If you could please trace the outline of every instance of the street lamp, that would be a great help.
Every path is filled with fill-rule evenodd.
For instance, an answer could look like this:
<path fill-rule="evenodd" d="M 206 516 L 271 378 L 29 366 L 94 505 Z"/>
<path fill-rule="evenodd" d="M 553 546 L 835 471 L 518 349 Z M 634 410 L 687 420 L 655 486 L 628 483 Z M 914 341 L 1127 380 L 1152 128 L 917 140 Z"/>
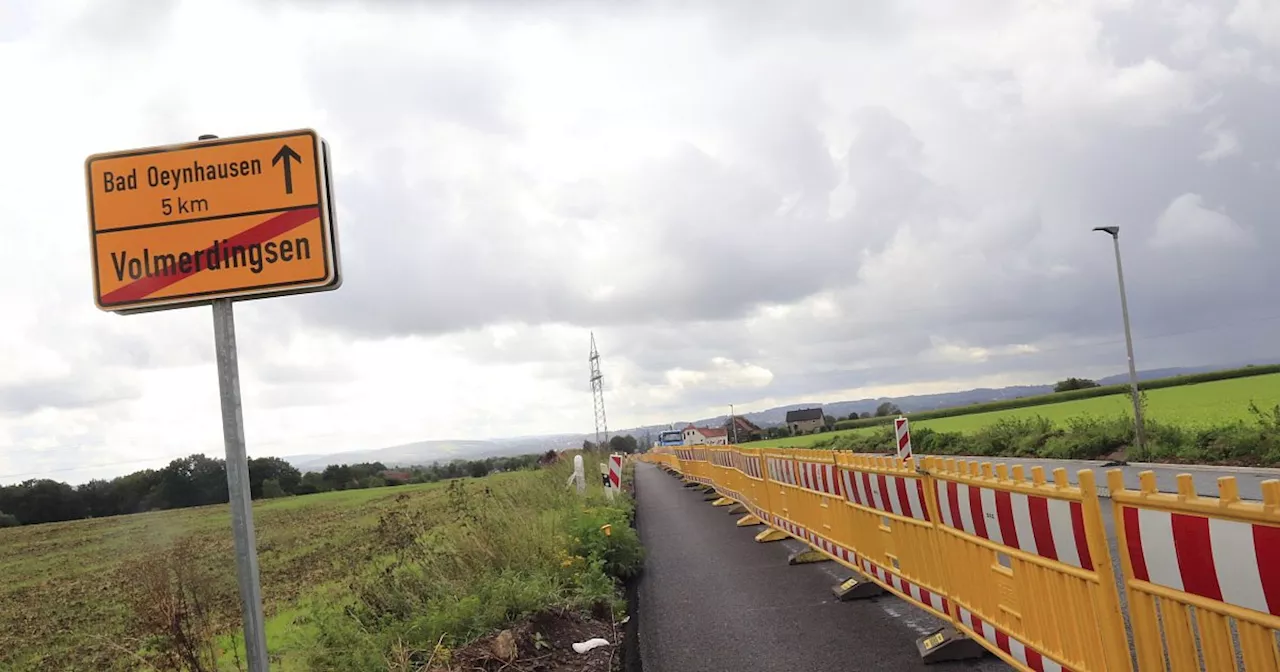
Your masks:
<path fill-rule="evenodd" d="M 1119 226 L 1094 227 L 1093 231 L 1105 232 L 1113 238 L 1124 328 L 1126 342 L 1131 393 L 1135 420 L 1135 442 L 1140 455 L 1145 447 L 1145 425 L 1141 405 L 1127 303 L 1118 237 L 1119 233 Z"/>
<path fill-rule="evenodd" d="M 730 417 L 730 422 L 732 437 L 732 443 L 737 446 L 736 425 L 734 413 L 734 404 L 729 404 L 731 412 Z"/>

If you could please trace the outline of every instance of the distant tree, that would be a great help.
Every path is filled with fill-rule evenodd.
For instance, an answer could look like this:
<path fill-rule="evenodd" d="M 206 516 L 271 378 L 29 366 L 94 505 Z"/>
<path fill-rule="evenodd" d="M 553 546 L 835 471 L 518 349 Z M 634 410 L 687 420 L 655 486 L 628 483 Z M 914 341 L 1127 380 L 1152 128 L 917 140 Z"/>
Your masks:
<path fill-rule="evenodd" d="M 284 497 L 288 494 L 282 487 L 280 483 L 275 479 L 265 479 L 262 484 L 262 498 L 270 499 Z"/>
<path fill-rule="evenodd" d="M 76 490 L 86 510 L 86 515 L 93 518 L 111 516 L 123 512 L 118 509 L 119 500 L 117 489 L 113 483 L 100 479 L 94 479 L 77 487 Z"/>
<path fill-rule="evenodd" d="M 19 520 L 13 515 L 0 512 L 0 528 L 12 527 L 16 527 L 20 525 Z"/>
<path fill-rule="evenodd" d="M 1096 381 L 1082 378 L 1071 377 L 1055 384 L 1054 388 L 1054 392 L 1062 392 L 1080 389 L 1094 388 L 1101 386 Z"/>
<path fill-rule="evenodd" d="M 583 440 L 582 451 L 594 451 L 596 448 L 596 444 L 595 444 L 589 440 Z"/>
<path fill-rule="evenodd" d="M 862 412 L 859 416 L 859 418 L 863 419 L 867 419 L 872 417 L 872 414 L 869 412 Z"/>
<path fill-rule="evenodd" d="M 187 457 L 175 459 L 160 471 L 158 487 L 159 501 L 155 504 L 161 508 L 181 508 L 229 502 L 224 460 L 210 458 L 202 454 L 194 454 Z"/>
<path fill-rule="evenodd" d="M 248 460 L 251 494 L 254 499 L 264 497 L 263 487 L 266 480 L 275 480 L 277 484 L 285 493 L 290 494 L 297 492 L 302 479 L 301 473 L 289 463 L 281 458 L 266 457 L 264 458 L 255 458 Z"/>
<path fill-rule="evenodd" d="M 325 481 L 321 473 L 317 472 L 308 472 L 303 475 L 295 493 L 301 495 L 308 494 L 312 494 L 329 490 L 330 486 Z"/>
<path fill-rule="evenodd" d="M 875 413 L 875 417 L 881 417 L 893 415 L 901 415 L 902 413 L 901 409 L 894 403 L 886 401 L 877 406 Z"/>
<path fill-rule="evenodd" d="M 859 413 L 855 411 L 856 412 L 852 412 L 844 419 L 849 420 L 855 420 L 859 419 Z"/>
<path fill-rule="evenodd" d="M 829 429 L 835 426 L 836 419 L 833 415 L 824 415 L 824 424 L 825 428 Z"/>
<path fill-rule="evenodd" d="M 76 490 L 67 484 L 47 479 L 32 479 L 13 486 L 0 488 L 0 510 L 7 511 L 25 525 L 72 520 L 85 517 L 84 505 Z"/>
<path fill-rule="evenodd" d="M 485 461 L 470 461 L 467 466 L 468 475 L 474 478 L 480 478 L 486 476 L 490 471 L 490 464 Z"/>
<path fill-rule="evenodd" d="M 638 452 L 639 448 L 638 442 L 632 435 L 615 435 L 609 439 L 609 448 L 611 452 L 627 454 Z"/>
<path fill-rule="evenodd" d="M 765 436 L 769 439 L 774 439 L 783 438 L 790 435 L 787 426 L 772 426 L 765 429 Z"/>

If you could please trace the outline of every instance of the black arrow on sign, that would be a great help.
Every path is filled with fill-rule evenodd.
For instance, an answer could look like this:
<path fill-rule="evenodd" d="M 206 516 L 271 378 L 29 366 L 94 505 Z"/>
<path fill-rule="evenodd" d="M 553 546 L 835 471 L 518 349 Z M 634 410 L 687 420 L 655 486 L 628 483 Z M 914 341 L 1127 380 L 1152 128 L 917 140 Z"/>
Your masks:
<path fill-rule="evenodd" d="M 293 190 L 291 167 L 290 159 L 301 163 L 303 158 L 285 143 L 274 157 L 271 164 L 274 166 L 283 161 L 284 166 L 283 168 L 284 172 L 285 190 L 286 194 L 292 194 Z"/>

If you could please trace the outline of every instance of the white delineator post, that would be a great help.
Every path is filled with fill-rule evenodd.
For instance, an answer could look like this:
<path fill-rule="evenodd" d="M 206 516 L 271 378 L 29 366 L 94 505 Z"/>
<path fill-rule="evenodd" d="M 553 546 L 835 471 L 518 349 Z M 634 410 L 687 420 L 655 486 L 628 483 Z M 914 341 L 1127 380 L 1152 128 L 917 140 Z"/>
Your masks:
<path fill-rule="evenodd" d="M 586 483 L 585 482 L 584 462 L 582 455 L 574 455 L 574 471 L 572 479 L 575 484 L 579 495 L 585 494 Z"/>
<path fill-rule="evenodd" d="M 908 419 L 904 417 L 899 417 L 894 420 L 895 432 L 897 443 L 897 452 L 896 454 L 899 459 L 907 459 L 913 457 L 909 428 Z"/>

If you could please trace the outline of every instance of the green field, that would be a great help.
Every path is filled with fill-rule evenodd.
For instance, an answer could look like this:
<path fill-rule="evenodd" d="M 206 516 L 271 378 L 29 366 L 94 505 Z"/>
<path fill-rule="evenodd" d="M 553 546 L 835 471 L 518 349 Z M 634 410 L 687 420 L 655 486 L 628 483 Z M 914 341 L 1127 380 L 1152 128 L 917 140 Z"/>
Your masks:
<path fill-rule="evenodd" d="M 629 523 L 629 500 L 606 504 L 599 483 L 590 483 L 586 500 L 564 486 L 570 467 L 562 463 L 550 468 L 431 484 L 342 491 L 254 502 L 264 602 L 273 670 L 415 669 L 439 644 L 458 647 L 510 621 L 546 609 L 584 614 L 603 602 L 623 610 L 615 580 L 639 568 L 639 544 Z M 200 637 L 210 661 L 199 669 L 235 670 L 240 616 L 229 508 L 219 505 L 0 530 L 0 670 L 188 670 L 166 654 L 174 639 L 164 634 L 176 611 L 186 613 L 186 630 Z M 606 522 L 615 531 L 609 537 L 599 531 Z M 403 655 L 404 665 L 391 665 L 395 655 Z"/>
<path fill-rule="evenodd" d="M 1280 404 L 1280 374 L 1267 375 L 1216 381 L 1147 391 L 1147 419 L 1176 426 L 1192 429 L 1251 419 L 1249 407 L 1251 402 L 1264 409 Z M 1059 424 L 1073 418 L 1088 415 L 1101 417 L 1132 416 L 1132 407 L 1129 395 L 1121 394 L 1023 408 L 956 416 L 913 422 L 911 426 L 928 428 L 940 432 L 974 433 L 1002 420 L 1041 417 Z M 753 447 L 804 447 L 845 434 L 872 434 L 885 431 L 883 427 L 867 427 L 856 429 L 749 443 Z"/>
<path fill-rule="evenodd" d="M 0 626 L 0 669 L 132 669 L 128 654 L 144 648 L 145 633 L 139 631 L 127 606 L 130 590 L 143 566 L 180 538 L 192 544 L 222 598 L 213 606 L 214 616 L 229 631 L 239 624 L 233 544 L 228 506 L 221 505 L 0 530 Z M 352 575 L 373 557 L 378 514 L 394 499 L 430 502 L 441 490 L 438 484 L 344 491 L 254 503 L 265 607 L 270 616 L 314 588 Z"/>

